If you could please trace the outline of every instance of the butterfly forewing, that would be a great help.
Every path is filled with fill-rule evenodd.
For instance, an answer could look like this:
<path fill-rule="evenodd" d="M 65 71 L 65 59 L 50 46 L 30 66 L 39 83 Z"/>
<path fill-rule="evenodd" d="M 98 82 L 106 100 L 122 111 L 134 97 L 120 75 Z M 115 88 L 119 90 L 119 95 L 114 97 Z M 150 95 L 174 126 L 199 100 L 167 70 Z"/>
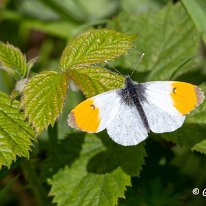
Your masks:
<path fill-rule="evenodd" d="M 139 113 L 134 104 L 130 105 L 129 105 L 124 102 L 123 101 L 120 105 L 118 113 L 115 115 L 110 123 L 107 127 L 107 131 L 110 137 L 117 143 L 126 146 L 135 145 L 139 143 L 145 139 L 148 135 L 148 130 L 145 126 Z"/>
<path fill-rule="evenodd" d="M 97 95 L 82 102 L 73 109 L 70 113 L 68 117 L 68 125 L 74 128 L 91 133 L 96 133 L 101 131 L 105 129 L 108 124 L 109 124 L 111 119 L 118 111 L 120 104 L 121 97 L 118 95 L 119 91 L 119 89 L 116 90 L 109 91 L 98 95 Z"/>
<path fill-rule="evenodd" d="M 182 126 L 185 119 L 185 115 L 193 110 L 204 100 L 204 95 L 202 91 L 196 86 L 188 83 L 171 81 L 158 81 L 154 82 L 149 82 L 140 84 L 143 89 L 144 93 L 145 100 L 141 103 L 146 115 L 151 131 L 157 133 L 170 132 L 175 130 Z M 138 88 L 138 84 L 136 87 Z"/>

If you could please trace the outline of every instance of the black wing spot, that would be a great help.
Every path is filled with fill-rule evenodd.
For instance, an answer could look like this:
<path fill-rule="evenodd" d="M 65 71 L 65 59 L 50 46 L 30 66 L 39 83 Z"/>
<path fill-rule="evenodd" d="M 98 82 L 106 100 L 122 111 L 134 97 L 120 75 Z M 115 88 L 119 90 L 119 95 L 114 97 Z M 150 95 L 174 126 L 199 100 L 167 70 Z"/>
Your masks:
<path fill-rule="evenodd" d="M 178 88 L 174 87 L 172 90 L 172 91 L 175 95 L 176 92 L 176 89 Z"/>
<path fill-rule="evenodd" d="M 94 111 L 96 107 L 94 106 L 96 105 L 91 104 L 90 106 L 91 106 Z"/>

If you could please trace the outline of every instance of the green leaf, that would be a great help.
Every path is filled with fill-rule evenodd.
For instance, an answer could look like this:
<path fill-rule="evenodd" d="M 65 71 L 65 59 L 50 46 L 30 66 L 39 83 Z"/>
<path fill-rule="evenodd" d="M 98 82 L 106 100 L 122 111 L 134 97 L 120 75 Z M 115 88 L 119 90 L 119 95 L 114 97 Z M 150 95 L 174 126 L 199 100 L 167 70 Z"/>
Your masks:
<path fill-rule="evenodd" d="M 31 1 L 33 0 L 29 0 L 25 1 L 18 2 L 19 7 L 17 11 L 21 14 L 25 14 L 26 16 L 33 17 L 36 19 L 40 19 L 43 21 L 52 21 L 59 20 L 59 16 L 56 11 L 48 7 L 50 6 L 47 5 L 47 1 L 43 2 L 41 0 Z M 42 12 L 43 11 L 45 12 Z"/>
<path fill-rule="evenodd" d="M 67 71 L 69 75 L 76 85 L 80 88 L 87 98 L 98 94 L 106 91 L 123 87 L 125 81 L 124 77 L 110 71 L 106 69 L 99 67 L 80 67 L 73 69 Z"/>
<path fill-rule="evenodd" d="M 206 125 L 206 117 L 205 119 L 206 113 L 206 100 L 204 100 L 202 104 L 197 107 L 199 108 L 197 108 L 190 114 L 186 120 L 187 123 L 199 124 L 203 124 Z M 202 90 L 204 93 L 205 95 L 206 93 L 206 83 L 204 83 L 199 86 Z"/>
<path fill-rule="evenodd" d="M 90 20 L 105 18 L 109 16 L 112 16 L 116 10 L 117 10 L 119 5 L 119 1 L 117 0 L 110 1 L 106 0 L 86 0 L 88 1 L 83 0 L 79 0 L 77 4 L 78 6 L 77 10 L 76 8 L 76 13 L 79 12 L 79 13 L 83 11 L 85 15 L 83 20 L 85 21 L 85 20 L 89 21 Z M 73 0 L 73 2 L 77 2 L 74 0 Z"/>
<path fill-rule="evenodd" d="M 197 185 L 204 187 L 205 187 L 206 178 L 204 170 L 205 172 L 206 168 L 206 160 L 205 155 L 192 152 L 186 148 L 181 148 L 177 146 L 178 147 L 174 147 L 173 151 L 175 155 L 172 160 L 171 164 L 179 168 L 178 171 L 179 169 L 178 173 L 185 175 L 187 176 L 185 177 L 192 177 L 193 180 L 194 178 L 194 184 Z M 203 204 L 191 204 L 195 206 L 198 205 L 205 205 Z M 187 184 L 187 188 L 188 190 L 188 186 Z"/>
<path fill-rule="evenodd" d="M 79 133 L 77 134 L 72 134 L 72 137 L 63 139 L 64 140 L 59 140 L 55 146 L 51 147 L 48 152 L 48 156 L 41 166 L 41 177 L 44 182 L 47 178 L 51 178 L 54 174 L 58 172 L 59 169 L 65 167 L 63 166 L 67 165 L 71 166 L 74 160 L 76 160 L 79 156 L 80 152 L 81 152 L 85 134 L 83 133 Z"/>
<path fill-rule="evenodd" d="M 169 5 L 162 9 L 155 15 L 148 13 L 143 15 L 133 16 L 129 14 L 123 13 L 111 23 L 111 28 L 125 32 L 137 34 L 138 38 L 135 43 L 136 47 L 132 50 L 130 54 L 121 59 L 118 65 L 128 68 L 134 69 L 139 72 L 148 72 L 147 80 L 160 80 L 171 79 L 175 74 L 175 78 L 190 69 L 194 63 L 193 57 L 196 55 L 199 45 L 199 36 L 193 24 L 181 4 L 177 4 L 175 5 Z M 139 64 L 137 64 L 137 60 L 144 52 L 146 54 Z"/>
<path fill-rule="evenodd" d="M 29 120 L 39 134 L 43 129 L 48 127 L 49 124 L 54 125 L 56 119 L 62 111 L 63 106 L 67 91 L 68 85 L 68 79 L 67 74 L 63 73 L 59 73 L 52 71 L 48 71 L 37 75 L 31 78 L 26 85 L 23 90 L 22 106 L 25 112 L 25 116 L 29 118 Z"/>
<path fill-rule="evenodd" d="M 35 134 L 33 130 L 27 121 L 25 121 L 24 114 L 21 112 L 19 110 L 20 103 L 16 100 L 11 103 L 11 100 L 8 95 L 4 94 L 5 93 L 0 92 L 0 145 L 0 168 L 4 165 L 8 167 L 11 165 L 12 161 L 15 161 L 17 155 L 29 158 L 29 151 L 32 145 L 32 140 L 36 139 L 35 138 Z"/>
<path fill-rule="evenodd" d="M 199 152 L 206 154 L 206 139 L 202 141 L 193 146 L 193 148 L 192 149 Z"/>
<path fill-rule="evenodd" d="M 69 39 L 72 38 L 76 31 L 79 25 L 75 22 L 69 21 L 56 21 L 44 22 L 39 20 L 33 19 L 25 20 L 23 20 L 21 26 L 23 27 L 21 28 L 31 29 L 35 29 L 51 35 L 55 36 L 59 38 Z"/>
<path fill-rule="evenodd" d="M 139 187 L 133 192 L 133 193 L 131 197 L 123 201 L 125 202 L 124 206 L 134 206 L 132 205 L 141 206 L 180 206 L 182 201 L 183 197 L 185 197 L 186 191 L 181 191 L 180 193 L 179 189 L 177 194 L 175 191 L 176 187 L 172 183 L 172 182 L 165 181 L 164 176 L 164 178 L 160 178 L 160 173 L 158 177 L 149 178 L 141 181 L 144 182 L 137 186 Z M 123 206 L 123 204 L 120 204 L 120 206 Z"/>
<path fill-rule="evenodd" d="M 91 29 L 75 38 L 64 50 L 60 61 L 61 69 L 64 70 L 70 69 L 76 67 L 87 66 L 99 63 L 104 63 L 126 53 L 133 45 L 133 41 L 136 36 L 134 35 L 130 35 L 105 29 L 98 29 L 100 30 Z"/>
<path fill-rule="evenodd" d="M 112 171 L 116 168 L 121 167 L 122 170 L 127 174 L 131 176 L 139 176 L 142 169 L 142 167 L 145 162 L 144 157 L 145 159 L 146 153 L 143 143 L 141 143 L 135 146 L 129 147 L 122 146 L 118 144 L 117 144 L 108 137 L 108 135 L 99 135 L 104 144 L 107 148 L 107 150 L 105 150 L 93 157 L 89 162 L 87 167 L 89 171 L 92 171 L 100 174 L 104 172 Z"/>
<path fill-rule="evenodd" d="M 27 71 L 28 71 L 26 59 L 25 57 L 18 48 L 15 47 L 10 44 L 6 44 L 2 42 L 0 42 L 0 66 L 12 75 L 18 80 L 24 78 L 26 75 L 27 77 Z"/>
<path fill-rule="evenodd" d="M 53 202 L 57 203 L 58 206 L 65 206 L 63 205 L 72 206 L 91 206 L 110 206 L 117 205 L 118 197 L 124 197 L 124 191 L 126 190 L 126 186 L 130 186 L 130 177 L 122 171 L 119 167 L 109 173 L 98 174 L 96 173 L 88 172 L 87 167 L 88 162 L 91 158 L 105 149 L 101 142 L 98 138 L 93 135 L 89 135 L 89 136 L 85 138 L 85 143 L 83 144 L 83 148 L 80 154 L 80 158 L 73 163 L 71 167 L 67 166 L 54 175 L 52 179 L 49 180 L 49 184 L 52 185 L 50 192 L 50 195 L 54 196 Z M 101 164 L 101 162 L 98 163 Z"/>
<path fill-rule="evenodd" d="M 206 23 L 205 25 L 206 19 L 206 1 L 204 0 L 195 0 L 197 1 L 191 0 L 182 0 L 182 2 L 184 6 L 191 18 L 198 30 L 202 35 L 205 45 L 206 43 Z"/>
<path fill-rule="evenodd" d="M 134 14 L 139 14 L 139 13 L 155 11 L 160 9 L 161 4 L 163 4 L 164 3 L 160 0 L 137 0 L 139 1 L 133 0 L 122 0 L 121 3 L 122 10 L 133 15 Z"/>
<path fill-rule="evenodd" d="M 162 137 L 168 141 L 179 144 L 181 146 L 187 146 L 191 148 L 193 146 L 204 139 L 206 131 L 206 129 L 205 125 L 199 124 L 185 123 L 182 127 L 175 131 L 170 133 L 165 133 L 161 134 Z"/>

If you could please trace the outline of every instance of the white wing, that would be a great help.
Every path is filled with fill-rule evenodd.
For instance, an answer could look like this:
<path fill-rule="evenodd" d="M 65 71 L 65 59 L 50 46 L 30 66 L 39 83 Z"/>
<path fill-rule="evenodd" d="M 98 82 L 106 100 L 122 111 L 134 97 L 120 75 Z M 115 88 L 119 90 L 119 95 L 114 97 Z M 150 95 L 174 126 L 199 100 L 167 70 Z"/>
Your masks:
<path fill-rule="evenodd" d="M 155 82 L 141 83 L 144 92 L 144 96 L 145 98 L 141 103 L 149 124 L 150 130 L 155 133 L 171 132 L 181 127 L 185 119 L 185 115 L 183 115 L 174 107 L 171 96 L 170 95 L 172 91 L 171 82 L 166 81 L 162 82 L 163 81 L 159 81 Z"/>
<path fill-rule="evenodd" d="M 148 132 L 146 128 L 143 123 L 139 113 L 138 112 L 135 105 L 134 104 L 130 105 L 128 105 L 123 102 L 121 102 L 119 109 L 119 110 L 116 114 L 112 119 L 107 127 L 107 131 L 110 137 L 117 143 L 125 146 L 136 145 L 142 141 L 148 136 Z"/>

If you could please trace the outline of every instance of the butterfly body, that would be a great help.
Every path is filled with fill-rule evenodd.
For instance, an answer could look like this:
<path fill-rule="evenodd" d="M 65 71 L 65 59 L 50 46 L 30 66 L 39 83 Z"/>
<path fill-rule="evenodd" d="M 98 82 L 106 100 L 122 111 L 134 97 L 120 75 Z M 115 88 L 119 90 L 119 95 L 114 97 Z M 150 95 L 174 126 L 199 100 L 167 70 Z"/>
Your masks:
<path fill-rule="evenodd" d="M 122 103 L 125 104 L 129 104 L 127 105 L 131 107 L 135 106 L 137 110 L 140 115 L 142 122 L 147 130 L 150 131 L 148 121 L 145 113 L 142 107 L 142 103 L 145 101 L 146 101 L 144 94 L 144 87 L 140 84 L 136 83 L 138 82 L 134 82 L 129 78 L 131 77 L 126 77 L 126 84 L 125 88 L 120 90 L 120 95 L 122 99 Z"/>
<path fill-rule="evenodd" d="M 68 117 L 68 123 L 71 127 L 91 133 L 96 133 L 106 129 L 110 137 L 119 144 L 126 146 L 135 145 L 142 141 L 147 137 L 149 132 L 160 133 L 167 132 L 171 132 L 181 127 L 185 119 L 186 114 L 190 112 L 202 102 L 204 98 L 203 92 L 196 86 L 188 83 L 172 81 L 158 81 L 142 83 L 138 83 L 131 80 L 131 78 L 127 76 L 125 79 L 125 84 L 124 88 L 108 91 L 90 98 L 77 105 L 71 112 Z"/>

